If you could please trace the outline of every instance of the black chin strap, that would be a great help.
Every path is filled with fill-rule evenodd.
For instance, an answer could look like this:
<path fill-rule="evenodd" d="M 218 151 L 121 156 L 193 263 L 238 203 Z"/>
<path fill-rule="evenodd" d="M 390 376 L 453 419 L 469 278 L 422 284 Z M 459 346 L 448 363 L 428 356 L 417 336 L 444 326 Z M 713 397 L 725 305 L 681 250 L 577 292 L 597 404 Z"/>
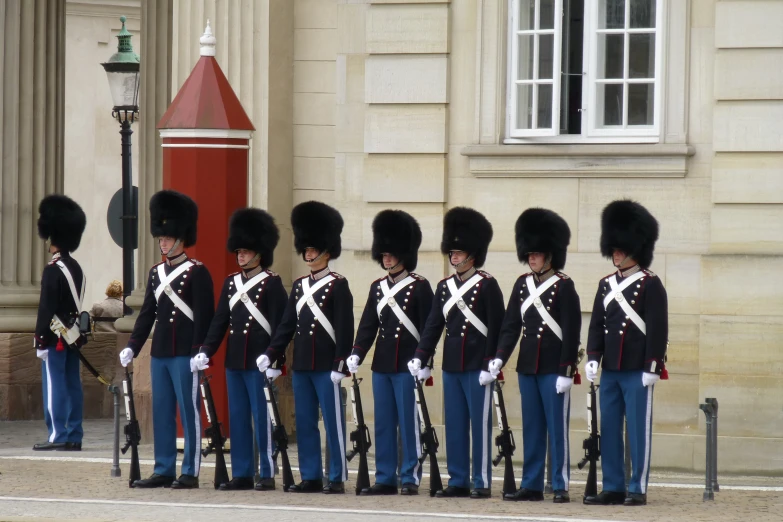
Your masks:
<path fill-rule="evenodd" d="M 463 267 L 470 261 L 474 259 L 474 257 L 472 254 L 467 256 L 466 259 L 456 265 L 450 262 L 451 266 L 457 271 L 458 271 Z"/>
<path fill-rule="evenodd" d="M 304 261 L 308 264 L 311 264 L 319 260 L 323 255 L 327 253 L 326 251 L 323 251 L 316 257 L 311 260 L 307 260 L 303 251 L 302 256 L 302 257 Z"/>
<path fill-rule="evenodd" d="M 173 251 L 175 251 L 181 243 L 181 239 L 176 239 L 174 243 L 170 249 L 169 250 L 167 254 L 164 254 L 162 248 L 159 247 L 161 255 L 166 255 L 166 257 L 170 259 L 171 257 L 169 254 Z"/>
<path fill-rule="evenodd" d="M 238 259 L 238 255 L 237 258 L 237 262 L 241 269 L 246 270 L 248 266 L 254 263 L 259 262 L 260 262 L 260 254 L 256 253 L 256 255 L 250 260 L 246 263 L 244 265 L 239 263 Z M 251 267 L 255 269 L 256 266 Z"/>

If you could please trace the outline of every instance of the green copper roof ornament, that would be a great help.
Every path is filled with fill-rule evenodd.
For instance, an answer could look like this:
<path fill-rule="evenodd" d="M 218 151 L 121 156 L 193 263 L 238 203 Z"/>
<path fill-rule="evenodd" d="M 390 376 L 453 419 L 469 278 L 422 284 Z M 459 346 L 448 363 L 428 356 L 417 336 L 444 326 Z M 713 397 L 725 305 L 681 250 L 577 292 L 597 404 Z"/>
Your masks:
<path fill-rule="evenodd" d="M 118 44 L 117 52 L 109 59 L 109 63 L 140 63 L 139 55 L 134 52 L 131 41 L 132 35 L 125 26 L 126 20 L 126 16 L 121 16 L 120 19 L 122 26 L 120 32 L 117 34 Z"/>
<path fill-rule="evenodd" d="M 134 52 L 131 41 L 132 35 L 125 26 L 126 16 L 121 16 L 122 27 L 117 35 L 118 43 L 117 52 L 105 63 L 101 64 L 106 71 L 114 104 L 115 116 L 119 118 L 119 110 L 126 118 L 130 113 L 130 122 L 135 119 L 134 115 L 138 112 L 138 105 L 140 61 L 139 55 Z"/>

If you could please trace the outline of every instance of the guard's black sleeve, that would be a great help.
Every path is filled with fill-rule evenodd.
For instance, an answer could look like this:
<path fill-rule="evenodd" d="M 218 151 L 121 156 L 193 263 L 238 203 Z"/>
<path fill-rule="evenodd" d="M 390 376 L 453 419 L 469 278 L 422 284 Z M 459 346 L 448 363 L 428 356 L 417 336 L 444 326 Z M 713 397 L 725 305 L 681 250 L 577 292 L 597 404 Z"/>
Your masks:
<path fill-rule="evenodd" d="M 644 367 L 644 371 L 660 375 L 664 365 L 664 359 L 666 352 L 668 340 L 668 311 L 667 294 L 659 277 L 648 277 L 648 281 L 645 287 L 645 307 L 646 337 L 646 351 Z"/>
<path fill-rule="evenodd" d="M 267 313 L 267 318 L 272 329 L 272 337 L 274 337 L 278 328 L 281 323 L 287 307 L 288 298 L 281 279 L 278 275 L 268 279 L 266 291 L 267 295 L 266 299 Z M 285 354 L 284 350 L 279 356 L 271 367 L 276 368 L 280 368 L 286 363 Z"/>
<path fill-rule="evenodd" d="M 572 279 L 562 279 L 559 284 L 558 294 L 560 314 L 560 324 L 563 336 L 561 347 L 560 365 L 558 373 L 562 376 L 573 377 L 576 368 L 581 329 L 581 311 L 579 298 Z"/>
<path fill-rule="evenodd" d="M 41 350 L 54 345 L 56 336 L 50 329 L 51 321 L 55 313 L 60 294 L 60 282 L 61 270 L 54 265 L 47 265 L 44 270 L 42 275 L 41 288 L 35 331 L 35 348 Z"/>
<path fill-rule="evenodd" d="M 224 338 L 229 325 L 231 317 L 228 294 L 229 292 L 229 279 L 226 279 L 223 286 L 216 311 L 210 325 L 205 339 L 199 351 L 211 359 L 216 354 Z"/>
<path fill-rule="evenodd" d="M 377 313 L 377 300 L 374 294 L 375 282 L 370 287 L 367 299 L 358 327 L 356 336 L 351 354 L 359 357 L 362 363 L 375 341 L 377 336 L 379 325 L 379 321 Z"/>
<path fill-rule="evenodd" d="M 354 334 L 353 298 L 346 279 L 339 279 L 334 286 L 333 297 L 334 325 L 336 341 L 335 352 L 335 359 L 333 363 L 333 371 L 349 374 L 345 364 L 345 360 L 351 353 L 352 343 Z"/>
<path fill-rule="evenodd" d="M 194 325 L 193 345 L 191 349 L 191 355 L 195 355 L 200 347 L 203 343 L 213 318 L 215 310 L 214 291 L 212 279 L 210 273 L 204 265 L 199 265 L 193 274 L 192 287 L 193 309 L 194 315 L 193 319 Z"/>
<path fill-rule="evenodd" d="M 434 295 L 432 288 L 427 280 L 418 280 L 414 288 L 414 290 L 418 304 L 418 317 L 415 324 L 421 333 L 426 324 L 432 306 Z"/>
<path fill-rule="evenodd" d="M 433 299 L 431 306 L 420 341 L 414 355 L 415 358 L 419 358 L 422 362 L 422 366 L 427 365 L 430 359 L 434 357 L 437 344 L 439 341 L 446 323 L 445 318 L 442 312 L 441 302 L 437 299 Z M 445 283 L 439 283 L 438 288 L 445 285 Z"/>
<path fill-rule="evenodd" d="M 596 361 L 600 363 L 605 350 L 605 334 L 604 317 L 605 313 L 603 305 L 603 296 L 601 292 L 602 283 L 600 281 L 597 289 L 588 332 L 587 349 L 587 353 L 588 361 Z"/>
<path fill-rule="evenodd" d="M 265 353 L 273 364 L 280 358 L 284 356 L 286 347 L 292 339 L 296 329 L 298 318 L 296 311 L 296 282 L 293 283 L 283 314 L 279 323 L 276 328 L 271 342 Z"/>
<path fill-rule="evenodd" d="M 522 329 L 522 325 L 521 308 L 519 302 L 519 288 L 521 284 L 522 278 L 519 278 L 515 283 L 510 296 L 498 337 L 497 351 L 494 358 L 500 358 L 505 366 L 517 346 Z"/>
<path fill-rule="evenodd" d="M 154 290 L 152 283 L 152 275 L 155 268 L 149 271 L 144 301 L 138 317 L 134 325 L 133 331 L 127 344 L 134 352 L 134 357 L 138 356 L 141 349 L 149 336 L 155 322 L 157 307 L 157 300 L 155 299 Z"/>
<path fill-rule="evenodd" d="M 496 279 L 486 279 L 484 283 L 485 287 L 480 292 L 487 315 L 487 340 L 482 368 L 487 372 L 489 361 L 495 358 L 501 326 L 505 315 L 505 309 L 502 291 Z"/>

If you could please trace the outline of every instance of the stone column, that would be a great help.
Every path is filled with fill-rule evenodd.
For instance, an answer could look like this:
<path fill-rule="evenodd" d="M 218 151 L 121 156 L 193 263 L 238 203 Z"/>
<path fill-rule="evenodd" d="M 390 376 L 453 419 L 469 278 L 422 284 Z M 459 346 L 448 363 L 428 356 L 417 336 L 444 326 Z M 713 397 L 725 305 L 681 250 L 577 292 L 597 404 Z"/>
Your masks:
<path fill-rule="evenodd" d="M 37 236 L 37 205 L 44 195 L 63 191 L 63 158 L 65 15 L 65 0 L 4 0 L 0 5 L 0 246 L 0 384 L 0 420 L 38 418 L 41 414 L 40 367 L 31 348 L 38 302 L 40 278 L 45 261 L 44 243 Z"/>

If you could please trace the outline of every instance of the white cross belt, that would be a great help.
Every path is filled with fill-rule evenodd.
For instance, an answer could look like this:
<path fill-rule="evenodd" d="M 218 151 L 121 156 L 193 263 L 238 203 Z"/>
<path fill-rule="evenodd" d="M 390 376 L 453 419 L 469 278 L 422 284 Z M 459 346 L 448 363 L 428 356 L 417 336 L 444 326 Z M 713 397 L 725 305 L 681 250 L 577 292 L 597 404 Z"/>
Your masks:
<path fill-rule="evenodd" d="M 457 288 L 453 277 L 447 280 L 447 286 L 451 296 L 442 309 L 444 318 L 448 319 L 448 314 L 452 307 L 456 304 L 458 308 L 470 323 L 486 337 L 488 333 L 488 328 L 472 311 L 462 298 L 468 291 L 479 283 L 484 278 L 479 274 L 475 274 L 459 288 Z"/>
<path fill-rule="evenodd" d="M 634 274 L 618 285 L 616 279 L 616 274 L 607 279 L 611 288 L 609 293 L 605 297 L 603 302 L 605 311 L 612 301 L 616 301 L 624 312 L 639 329 L 642 333 L 646 335 L 646 323 L 633 308 L 628 302 L 622 292 L 634 283 L 647 275 L 641 271 Z"/>
<path fill-rule="evenodd" d="M 234 306 L 240 301 L 244 304 L 250 314 L 264 329 L 271 338 L 272 334 L 271 326 L 267 319 L 258 309 L 248 296 L 248 292 L 269 276 L 268 272 L 264 271 L 247 281 L 247 283 L 243 284 L 241 274 L 234 275 L 234 281 L 236 292 L 231 298 L 229 302 L 229 309 L 233 310 Z"/>
<path fill-rule="evenodd" d="M 310 288 L 309 278 L 303 278 L 302 283 L 303 293 L 296 306 L 297 316 L 298 317 L 303 306 L 307 304 L 314 316 L 322 325 L 322 326 L 336 345 L 336 337 L 334 329 L 331 323 L 319 306 L 315 301 L 314 296 L 316 292 L 334 280 L 334 276 L 330 274 L 319 281 Z"/>
<path fill-rule="evenodd" d="M 554 319 L 546 308 L 540 297 L 560 279 L 556 276 L 552 276 L 539 286 L 535 287 L 534 279 L 532 275 L 528 275 L 526 279 L 526 284 L 530 291 L 529 295 L 523 302 L 521 306 L 521 316 L 523 319 L 527 309 L 532 305 L 534 305 L 545 324 L 550 328 L 561 341 L 563 340 L 563 335 L 561 327 Z"/>
<path fill-rule="evenodd" d="M 380 319 L 381 312 L 387 304 L 400 321 L 416 340 L 420 342 L 420 335 L 418 330 L 409 317 L 402 309 L 394 296 L 408 285 L 415 281 L 414 277 L 408 276 L 390 289 L 386 278 L 379 284 L 384 295 L 377 306 L 377 313 Z"/>
<path fill-rule="evenodd" d="M 192 310 L 177 294 L 172 288 L 170 284 L 178 277 L 194 265 L 191 261 L 187 261 L 168 274 L 165 273 L 163 264 L 158 265 L 157 270 L 160 282 L 155 291 L 155 295 L 156 301 L 159 301 L 160 296 L 165 292 L 176 308 L 180 311 L 193 322 L 194 315 Z"/>

